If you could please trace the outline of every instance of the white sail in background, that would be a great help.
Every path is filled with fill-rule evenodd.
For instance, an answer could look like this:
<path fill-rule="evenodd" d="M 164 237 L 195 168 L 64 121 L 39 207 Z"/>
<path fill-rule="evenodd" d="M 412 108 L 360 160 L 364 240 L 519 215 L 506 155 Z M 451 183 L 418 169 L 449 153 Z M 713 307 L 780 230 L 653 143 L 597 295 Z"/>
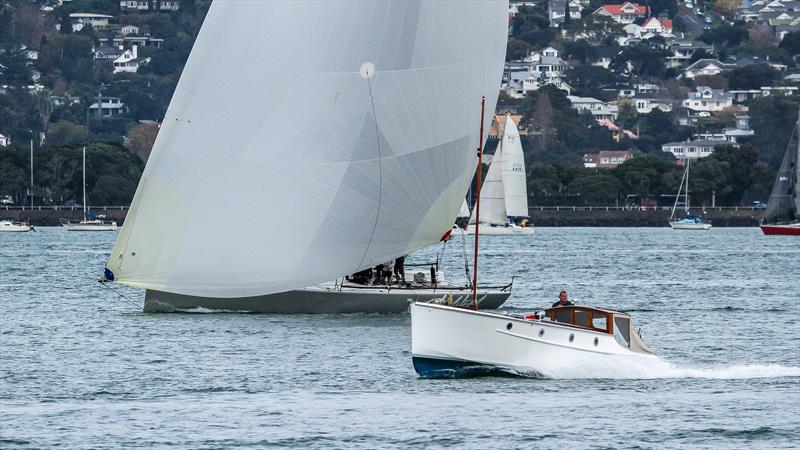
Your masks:
<path fill-rule="evenodd" d="M 480 196 L 480 223 L 497 224 L 507 224 L 507 217 L 503 174 L 505 165 L 502 141 L 498 143 L 497 148 L 493 156 L 486 176 L 481 187 Z M 475 224 L 475 208 L 473 208 L 473 212 L 470 218 L 469 224 Z"/>
<path fill-rule="evenodd" d="M 470 211 L 466 199 L 464 199 L 457 217 L 459 218 L 470 217 Z"/>
<path fill-rule="evenodd" d="M 118 282 L 141 288 L 198 296 L 241 297 L 284 291 L 340 277 L 435 243 L 452 224 L 472 178 L 477 147 L 481 96 L 487 96 L 485 121 L 489 121 L 497 99 L 507 39 L 507 1 L 226 1 L 216 0 L 211 5 L 178 84 L 127 217 L 107 265 Z M 231 230 L 231 218 L 244 225 Z"/>
<path fill-rule="evenodd" d="M 503 182 L 505 189 L 505 205 L 508 216 L 517 217 L 528 217 L 528 211 L 526 169 L 523 151 L 517 125 L 512 119 L 510 115 L 507 114 L 502 138 L 503 144 L 503 157 L 504 161 Z"/>

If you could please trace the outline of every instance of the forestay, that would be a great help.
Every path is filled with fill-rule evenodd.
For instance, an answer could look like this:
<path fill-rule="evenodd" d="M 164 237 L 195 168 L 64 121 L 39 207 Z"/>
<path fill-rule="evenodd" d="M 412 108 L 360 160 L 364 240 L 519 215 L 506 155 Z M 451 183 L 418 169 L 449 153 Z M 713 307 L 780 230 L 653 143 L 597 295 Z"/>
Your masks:
<path fill-rule="evenodd" d="M 213 1 L 177 87 L 127 217 L 108 264 L 117 281 L 137 287 L 198 296 L 241 297 L 289 290 L 351 273 L 437 242 L 456 216 L 474 171 L 481 95 L 487 96 L 486 121 L 494 109 L 503 65 L 507 31 L 507 1 L 218 1 Z"/>

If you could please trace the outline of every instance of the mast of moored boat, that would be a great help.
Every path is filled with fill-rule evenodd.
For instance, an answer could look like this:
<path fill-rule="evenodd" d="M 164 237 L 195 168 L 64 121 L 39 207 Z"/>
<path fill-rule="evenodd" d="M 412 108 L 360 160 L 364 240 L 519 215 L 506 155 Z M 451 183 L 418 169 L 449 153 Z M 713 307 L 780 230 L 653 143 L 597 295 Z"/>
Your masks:
<path fill-rule="evenodd" d="M 478 158 L 478 162 L 476 180 L 476 185 L 475 224 L 474 247 L 473 278 L 472 286 L 473 292 L 472 309 L 477 311 L 477 288 L 478 266 L 478 256 L 480 205 L 480 196 L 482 169 L 482 159 L 483 143 L 484 123 L 485 101 L 485 95 L 481 101 L 481 107 L 480 130 L 477 154 Z"/>
<path fill-rule="evenodd" d="M 689 213 L 689 174 L 691 158 L 687 158 L 686 161 L 686 178 L 685 201 L 685 213 Z"/>
<path fill-rule="evenodd" d="M 86 194 L 86 148 L 84 145 L 83 150 L 83 185 L 82 183 L 83 191 L 83 221 L 87 220 Z"/>

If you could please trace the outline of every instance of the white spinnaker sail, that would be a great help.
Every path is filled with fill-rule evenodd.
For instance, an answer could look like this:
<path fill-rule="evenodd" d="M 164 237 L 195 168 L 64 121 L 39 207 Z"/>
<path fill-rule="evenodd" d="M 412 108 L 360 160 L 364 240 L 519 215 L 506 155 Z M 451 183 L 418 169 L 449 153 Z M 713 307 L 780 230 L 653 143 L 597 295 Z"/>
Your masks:
<path fill-rule="evenodd" d="M 504 161 L 503 180 L 505 191 L 505 204 L 507 216 L 518 217 L 528 217 L 527 187 L 525 161 L 518 129 L 516 124 L 512 119 L 510 115 L 507 115 L 502 139 L 503 141 L 503 157 Z"/>
<path fill-rule="evenodd" d="M 466 217 L 470 217 L 470 211 L 466 199 L 464 199 L 460 209 L 457 217 L 460 218 Z"/>
<path fill-rule="evenodd" d="M 357 271 L 437 242 L 451 226 L 472 176 L 478 137 L 480 98 L 487 96 L 486 123 L 495 107 L 503 64 L 507 31 L 507 1 L 227 1 L 217 0 L 212 3 L 171 102 L 124 225 L 107 265 L 119 282 L 132 286 L 190 295 L 224 297 L 259 295 L 294 289 Z"/>
<path fill-rule="evenodd" d="M 481 187 L 480 196 L 480 223 L 500 224 L 503 225 L 507 223 L 507 216 L 505 204 L 505 190 L 503 180 L 503 173 L 505 165 L 504 156 L 504 149 L 500 141 L 490 163 L 487 174 Z M 470 224 L 475 224 L 475 208 L 470 218 Z"/>

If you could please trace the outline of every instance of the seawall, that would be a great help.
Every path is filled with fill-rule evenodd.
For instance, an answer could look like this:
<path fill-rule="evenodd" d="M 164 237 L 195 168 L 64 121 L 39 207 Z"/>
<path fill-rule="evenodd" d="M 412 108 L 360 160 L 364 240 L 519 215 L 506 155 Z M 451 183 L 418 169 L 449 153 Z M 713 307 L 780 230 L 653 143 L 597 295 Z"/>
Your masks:
<path fill-rule="evenodd" d="M 556 227 L 666 227 L 670 214 L 670 209 L 629 210 L 612 207 L 530 207 L 529 212 L 532 222 L 535 226 Z M 33 207 L 35 209 L 15 207 L 0 207 L 0 218 L 9 218 L 15 220 L 27 220 L 35 226 L 58 226 L 60 219 L 80 220 L 82 216 L 82 208 L 58 207 Z M 705 218 L 718 227 L 753 227 L 758 225 L 763 213 L 763 209 L 741 208 L 707 208 Z M 115 207 L 94 207 L 90 208 L 94 216 L 105 215 L 107 220 L 116 220 L 118 224 L 123 224 L 128 207 Z M 214 215 L 213 207 L 209 207 L 208 215 Z M 242 217 L 247 217 L 246 211 L 243 211 Z"/>

